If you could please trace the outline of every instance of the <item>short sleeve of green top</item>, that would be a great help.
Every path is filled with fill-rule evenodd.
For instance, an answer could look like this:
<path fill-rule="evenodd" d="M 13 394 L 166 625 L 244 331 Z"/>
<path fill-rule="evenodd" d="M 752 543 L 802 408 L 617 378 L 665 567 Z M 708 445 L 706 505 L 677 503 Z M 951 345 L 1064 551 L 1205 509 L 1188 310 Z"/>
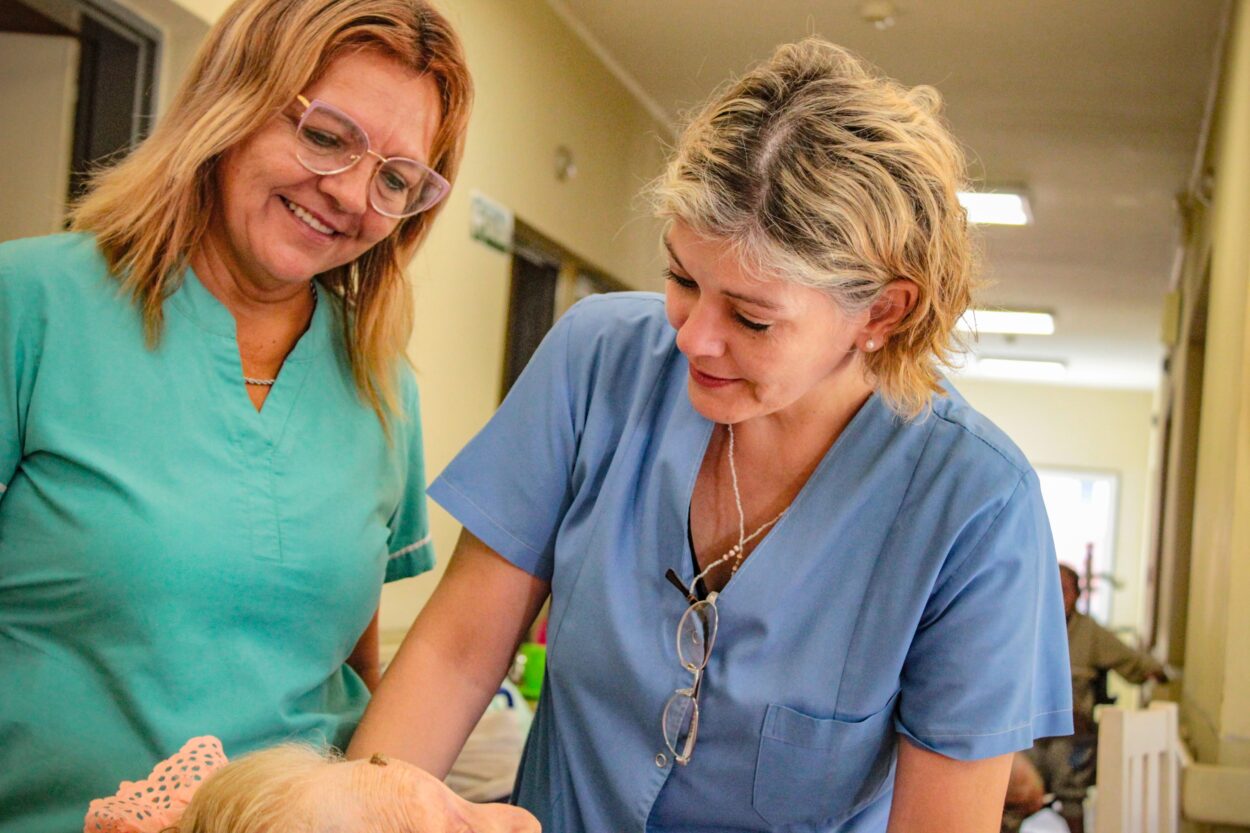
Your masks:
<path fill-rule="evenodd" d="M 308 330 L 293 349 L 260 413 L 246 396 L 232 317 L 190 272 L 165 305 L 165 329 L 157 349 L 146 348 L 139 314 L 108 272 L 92 236 L 67 234 L 0 245 L 0 832 L 79 830 L 89 799 L 114 793 L 120 781 L 137 779 L 195 734 L 217 734 L 230 756 L 293 738 L 344 744 L 368 701 L 366 687 L 344 663 L 377 607 L 382 583 L 424 572 L 431 566 L 416 385 L 406 369 L 403 386 L 407 416 L 395 419 L 389 444 L 373 411 L 357 397 L 342 345 L 340 306 L 323 290 Z"/>

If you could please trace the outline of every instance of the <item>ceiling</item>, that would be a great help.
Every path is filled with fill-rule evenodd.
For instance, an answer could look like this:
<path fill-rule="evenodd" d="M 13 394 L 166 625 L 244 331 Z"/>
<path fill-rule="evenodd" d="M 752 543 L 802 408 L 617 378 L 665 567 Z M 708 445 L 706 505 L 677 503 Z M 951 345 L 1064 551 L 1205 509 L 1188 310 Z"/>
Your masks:
<path fill-rule="evenodd" d="M 697 105 L 722 81 L 768 55 L 775 45 L 815 33 L 848 47 L 906 84 L 933 84 L 943 93 L 952 130 L 966 147 L 979 188 L 1022 184 L 1029 197 L 1034 223 L 1026 227 L 982 227 L 988 306 L 1052 310 L 1057 319 L 1053 336 L 981 336 L 973 352 L 983 356 L 1057 359 L 1067 363 L 1066 384 L 1146 389 L 1157 386 L 1163 354 L 1160 338 L 1162 311 L 1180 239 L 1176 197 L 1187 189 L 1199 144 L 1227 0 L 895 0 L 894 24 L 881 30 L 864 19 L 865 0 L 547 0 L 661 122 L 677 127 L 682 112 Z M 966 375 L 980 375 L 971 362 Z"/>

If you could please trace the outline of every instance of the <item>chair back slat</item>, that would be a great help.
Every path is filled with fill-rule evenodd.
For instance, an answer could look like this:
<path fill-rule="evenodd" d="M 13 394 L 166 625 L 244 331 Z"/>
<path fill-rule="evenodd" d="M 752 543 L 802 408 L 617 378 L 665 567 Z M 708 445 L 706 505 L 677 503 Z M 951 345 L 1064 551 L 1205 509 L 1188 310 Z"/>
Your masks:
<path fill-rule="evenodd" d="M 1156 702 L 1147 710 L 1131 711 L 1115 708 L 1104 709 L 1100 716 L 1098 754 L 1098 795 L 1096 804 L 1095 833 L 1179 833 L 1179 746 L 1177 704 Z"/>

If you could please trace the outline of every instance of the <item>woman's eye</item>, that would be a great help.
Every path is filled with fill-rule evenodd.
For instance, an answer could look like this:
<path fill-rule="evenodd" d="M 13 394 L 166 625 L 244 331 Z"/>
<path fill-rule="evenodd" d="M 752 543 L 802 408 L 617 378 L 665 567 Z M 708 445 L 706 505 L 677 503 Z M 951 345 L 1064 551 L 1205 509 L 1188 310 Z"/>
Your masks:
<path fill-rule="evenodd" d="M 310 127 L 305 126 L 303 130 L 303 136 L 309 143 L 318 148 L 325 149 L 336 149 L 342 145 L 342 140 L 336 134 Z"/>
<path fill-rule="evenodd" d="M 384 170 L 380 174 L 380 178 L 383 184 L 388 190 L 399 193 L 406 192 L 409 188 L 408 182 L 400 175 L 392 171 Z"/>
<path fill-rule="evenodd" d="M 734 318 L 739 324 L 754 332 L 763 332 L 768 330 L 772 325 L 768 323 L 764 323 L 755 321 L 746 317 L 740 313 L 734 312 Z"/>
<path fill-rule="evenodd" d="M 663 274 L 666 279 L 672 282 L 677 286 L 683 289 L 693 289 L 697 288 L 697 284 L 693 280 L 675 273 L 670 269 L 665 269 Z"/>

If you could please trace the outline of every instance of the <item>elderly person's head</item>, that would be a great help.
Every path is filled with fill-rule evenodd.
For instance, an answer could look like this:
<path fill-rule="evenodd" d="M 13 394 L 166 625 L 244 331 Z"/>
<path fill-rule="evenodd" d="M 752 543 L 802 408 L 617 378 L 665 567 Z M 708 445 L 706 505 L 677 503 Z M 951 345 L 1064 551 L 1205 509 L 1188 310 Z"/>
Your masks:
<path fill-rule="evenodd" d="M 1060 564 L 1059 566 L 1065 613 L 1070 618 L 1075 609 L 1081 594 L 1081 581 L 1080 576 L 1076 570 L 1067 564 Z"/>
<path fill-rule="evenodd" d="M 939 96 L 929 87 L 907 88 L 881 76 L 843 49 L 815 38 L 779 48 L 771 58 L 717 94 L 687 125 L 666 172 L 652 189 L 659 215 L 669 221 L 667 240 L 674 277 L 669 284 L 669 315 L 678 330 L 678 342 L 696 370 L 693 403 L 709 417 L 732 422 L 756 413 L 748 405 L 713 407 L 718 383 L 726 378 L 750 381 L 758 410 L 785 406 L 825 379 L 864 379 L 903 417 L 922 415 L 940 382 L 938 366 L 951 358 L 954 326 L 969 304 L 975 260 L 965 213 L 956 196 L 964 181 L 964 157 L 938 116 Z M 745 329 L 744 338 L 699 329 L 691 293 L 720 287 L 722 276 L 742 299 L 732 311 Z M 788 379 L 765 379 L 756 359 L 783 366 Z M 817 294 L 832 302 L 815 321 L 807 315 Z M 736 339 L 757 344 L 728 363 Z M 716 274 L 716 287 L 703 280 Z"/>
<path fill-rule="evenodd" d="M 123 162 L 97 176 L 91 192 L 74 210 L 75 227 L 94 232 L 109 264 L 142 311 L 150 344 L 160 339 L 163 300 L 175 289 L 185 266 L 205 251 L 259 285 L 306 282 L 314 277 L 343 303 L 347 350 L 359 394 L 383 417 L 397 408 L 395 370 L 410 336 L 413 312 L 402 270 L 424 238 L 458 169 L 473 90 L 459 40 L 446 19 L 423 0 L 237 0 L 214 25 L 174 101 L 152 135 Z"/>
<path fill-rule="evenodd" d="M 411 831 L 473 830 L 482 833 L 530 833 L 539 829 L 532 816 L 522 809 L 502 804 L 473 804 L 461 798 L 435 777 L 404 761 L 382 759 L 346 761 L 336 755 L 295 743 L 247 754 L 212 774 L 196 791 L 176 827 L 168 828 L 169 833 L 320 833 L 333 830 L 342 833 L 407 833 Z"/>

